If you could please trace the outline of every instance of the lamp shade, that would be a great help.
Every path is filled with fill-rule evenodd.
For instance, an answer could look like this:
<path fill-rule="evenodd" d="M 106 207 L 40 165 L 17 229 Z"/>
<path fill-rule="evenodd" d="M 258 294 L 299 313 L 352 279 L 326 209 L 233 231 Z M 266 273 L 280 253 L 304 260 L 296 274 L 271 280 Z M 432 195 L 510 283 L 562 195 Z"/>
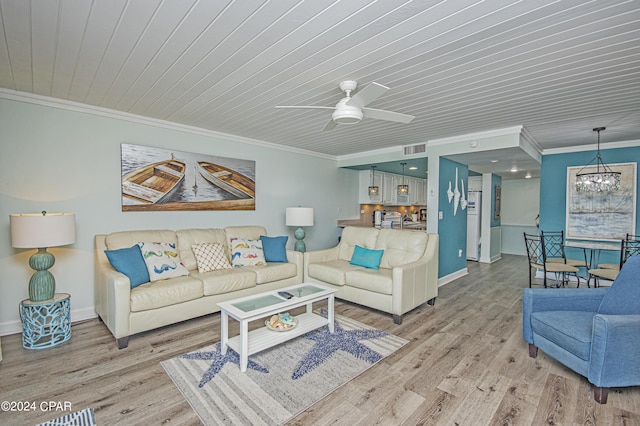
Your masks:
<path fill-rule="evenodd" d="M 314 222 L 314 208 L 296 207 L 286 208 L 286 226 L 313 226 Z"/>
<path fill-rule="evenodd" d="M 15 248 L 43 248 L 59 246 L 71 244 L 75 242 L 75 213 L 47 213 L 43 212 L 38 214 L 10 214 L 11 245 Z"/>

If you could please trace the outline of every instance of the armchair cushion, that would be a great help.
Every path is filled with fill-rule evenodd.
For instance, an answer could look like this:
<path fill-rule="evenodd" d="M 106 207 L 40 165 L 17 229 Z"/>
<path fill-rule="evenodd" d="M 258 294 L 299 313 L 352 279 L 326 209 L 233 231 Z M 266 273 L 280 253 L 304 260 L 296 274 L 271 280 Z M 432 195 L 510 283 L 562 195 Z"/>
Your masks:
<path fill-rule="evenodd" d="M 593 318 L 596 314 L 595 312 L 575 311 L 545 311 L 541 312 L 536 312 L 531 315 L 531 321 L 533 332 L 562 347 L 573 354 L 586 361 L 589 360 L 591 346 Z"/>
<path fill-rule="evenodd" d="M 603 298 L 597 313 L 605 314 L 626 315 L 636 315 L 640 314 L 640 256 L 633 256 L 626 261 L 623 267 L 617 276 L 613 284 Z"/>

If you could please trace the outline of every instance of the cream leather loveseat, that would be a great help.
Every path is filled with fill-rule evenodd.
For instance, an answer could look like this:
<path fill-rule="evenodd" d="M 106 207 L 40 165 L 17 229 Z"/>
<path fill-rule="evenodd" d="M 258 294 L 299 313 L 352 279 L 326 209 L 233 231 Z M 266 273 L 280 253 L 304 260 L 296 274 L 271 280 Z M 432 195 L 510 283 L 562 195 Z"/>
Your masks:
<path fill-rule="evenodd" d="M 194 244 L 215 243 L 224 245 L 226 256 L 230 260 L 229 242 L 231 238 L 258 240 L 261 235 L 267 235 L 265 228 L 258 226 L 239 226 L 220 229 L 153 230 L 128 231 L 95 236 L 95 310 L 114 336 L 120 349 L 127 347 L 130 335 L 219 311 L 218 302 L 293 285 L 302 282 L 303 253 L 286 250 L 286 262 L 269 262 L 263 266 L 244 266 L 199 273 L 197 261 L 192 248 Z M 125 249 L 144 241 L 152 242 L 175 243 L 182 263 L 189 270 L 188 275 L 142 284 L 132 289 L 128 277 L 114 269 L 105 254 L 105 250 Z"/>
<path fill-rule="evenodd" d="M 334 248 L 304 253 L 304 281 L 313 281 L 327 285 L 337 290 L 336 297 L 393 314 L 395 324 L 401 324 L 403 314 L 426 302 L 433 306 L 438 293 L 438 235 L 419 231 L 350 227 L 345 227 L 338 245 Z M 378 269 L 355 265 L 351 263 L 356 245 L 366 249 L 383 250 Z"/>

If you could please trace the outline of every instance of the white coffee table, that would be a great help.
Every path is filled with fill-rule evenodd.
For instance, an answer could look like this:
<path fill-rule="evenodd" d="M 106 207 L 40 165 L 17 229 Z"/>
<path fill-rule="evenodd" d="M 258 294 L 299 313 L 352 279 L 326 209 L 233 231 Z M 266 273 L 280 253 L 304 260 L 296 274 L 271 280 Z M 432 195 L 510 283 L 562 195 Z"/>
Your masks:
<path fill-rule="evenodd" d="M 219 303 L 221 311 L 221 353 L 225 354 L 228 347 L 240 355 L 240 370 L 245 373 L 248 363 L 248 356 L 272 347 L 328 324 L 330 333 L 334 333 L 334 296 L 335 290 L 313 282 L 308 282 L 276 290 Z M 286 331 L 273 331 L 264 326 L 248 332 L 248 326 L 249 322 L 266 318 L 305 305 L 307 309 L 305 313 L 295 316 L 298 322 L 296 327 Z M 312 303 L 327 300 L 327 319 L 312 312 Z M 228 328 L 229 316 L 240 322 L 240 334 L 231 338 L 228 335 Z M 279 296 L 278 291 L 286 291 L 294 295 L 290 300 Z"/>

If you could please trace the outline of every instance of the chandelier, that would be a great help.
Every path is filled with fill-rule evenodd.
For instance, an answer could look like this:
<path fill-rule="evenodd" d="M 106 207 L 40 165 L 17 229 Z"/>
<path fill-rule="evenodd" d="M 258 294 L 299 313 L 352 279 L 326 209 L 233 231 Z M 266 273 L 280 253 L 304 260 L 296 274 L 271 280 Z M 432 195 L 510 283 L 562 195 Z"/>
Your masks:
<path fill-rule="evenodd" d="M 605 127 L 599 127 L 592 130 L 598 133 L 597 153 L 595 158 L 578 172 L 576 176 L 576 191 L 581 192 L 608 192 L 617 191 L 620 187 L 621 173 L 612 171 L 610 167 L 603 162 L 600 152 L 600 132 L 606 129 Z M 583 172 L 586 168 L 595 162 L 596 170 L 588 172 Z"/>
<path fill-rule="evenodd" d="M 368 193 L 370 198 L 376 197 L 378 195 L 379 191 L 379 187 L 374 184 L 374 176 L 376 166 L 371 166 L 371 183 L 369 187 L 368 188 Z"/>

